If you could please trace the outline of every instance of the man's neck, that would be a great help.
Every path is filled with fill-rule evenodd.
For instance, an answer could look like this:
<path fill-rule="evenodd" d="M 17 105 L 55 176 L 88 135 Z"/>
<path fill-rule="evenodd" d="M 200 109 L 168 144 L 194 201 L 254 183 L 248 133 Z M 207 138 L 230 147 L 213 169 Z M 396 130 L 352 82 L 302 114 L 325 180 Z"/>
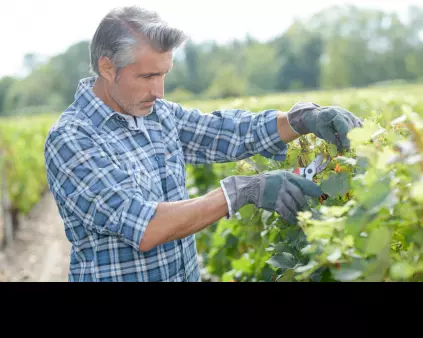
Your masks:
<path fill-rule="evenodd" d="M 112 109 L 120 113 L 123 113 L 119 106 L 118 106 L 110 96 L 105 86 L 104 81 L 101 77 L 97 77 L 97 78 L 94 84 L 93 89 L 94 94 L 99 98 L 108 106 Z"/>

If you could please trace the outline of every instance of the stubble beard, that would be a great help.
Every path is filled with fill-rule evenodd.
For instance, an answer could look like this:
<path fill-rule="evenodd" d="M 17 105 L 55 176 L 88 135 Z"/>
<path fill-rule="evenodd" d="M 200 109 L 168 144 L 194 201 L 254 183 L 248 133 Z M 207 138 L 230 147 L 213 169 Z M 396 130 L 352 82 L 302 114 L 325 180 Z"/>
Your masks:
<path fill-rule="evenodd" d="M 143 110 L 139 109 L 139 111 L 143 113 L 140 115 L 138 115 L 134 112 L 137 111 L 136 104 L 132 104 L 128 105 L 118 99 L 115 91 L 113 87 L 111 91 L 110 89 L 110 96 L 119 107 L 122 111 L 125 114 L 133 116 L 146 116 L 150 115 L 153 111 L 154 107 L 154 104 L 152 107 L 148 107 L 148 109 Z M 132 98 L 130 96 L 127 100 L 128 102 L 132 102 Z"/>
<path fill-rule="evenodd" d="M 119 107 L 121 110 L 123 114 L 131 115 L 135 115 L 133 113 L 133 109 L 128 105 L 127 105 L 119 100 L 115 94 L 113 90 L 110 91 L 110 96 Z M 130 102 L 130 97 L 129 100 Z"/>

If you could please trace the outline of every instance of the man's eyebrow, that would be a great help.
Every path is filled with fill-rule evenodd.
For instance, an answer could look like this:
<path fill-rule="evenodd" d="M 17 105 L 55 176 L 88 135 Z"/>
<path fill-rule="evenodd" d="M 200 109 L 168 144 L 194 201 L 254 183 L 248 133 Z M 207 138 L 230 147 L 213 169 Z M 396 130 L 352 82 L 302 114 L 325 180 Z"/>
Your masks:
<path fill-rule="evenodd" d="M 163 73 L 157 72 L 154 72 L 150 73 L 141 73 L 138 75 L 143 76 L 158 76 L 163 74 Z M 173 66 L 171 66 L 168 71 L 164 73 L 165 74 L 169 73 L 173 68 Z"/>

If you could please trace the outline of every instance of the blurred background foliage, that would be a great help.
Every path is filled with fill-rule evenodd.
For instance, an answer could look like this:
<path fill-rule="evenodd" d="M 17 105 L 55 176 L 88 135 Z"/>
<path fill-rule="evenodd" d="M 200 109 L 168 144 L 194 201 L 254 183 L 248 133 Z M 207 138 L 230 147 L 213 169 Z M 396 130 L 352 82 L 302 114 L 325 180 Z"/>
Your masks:
<path fill-rule="evenodd" d="M 175 54 L 174 69 L 165 79 L 165 94 L 167 99 L 178 101 L 199 100 L 261 95 L 278 92 L 326 89 L 337 89 L 423 81 L 423 8 L 410 5 L 407 20 L 403 22 L 396 13 L 361 8 L 350 5 L 328 7 L 304 21 L 297 20 L 281 35 L 266 42 L 260 42 L 247 35 L 243 41 L 235 40 L 227 44 L 218 44 L 212 41 L 195 44 L 190 40 Z M 47 111 L 61 111 L 72 102 L 77 82 L 82 78 L 89 76 L 89 41 L 81 41 L 68 48 L 64 53 L 45 60 L 36 54 L 27 54 L 22 62 L 29 75 L 19 78 L 7 76 L 0 79 L 0 115 L 25 115 L 43 113 Z"/>

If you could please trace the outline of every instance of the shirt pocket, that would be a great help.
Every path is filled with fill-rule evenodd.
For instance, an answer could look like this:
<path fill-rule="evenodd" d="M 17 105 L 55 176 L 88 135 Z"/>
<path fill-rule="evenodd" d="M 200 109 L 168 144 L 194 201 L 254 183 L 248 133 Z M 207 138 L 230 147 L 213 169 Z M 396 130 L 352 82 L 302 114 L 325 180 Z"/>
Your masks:
<path fill-rule="evenodd" d="M 130 175 L 136 184 L 137 188 L 141 190 L 142 195 L 145 200 L 154 201 L 163 201 L 161 188 L 157 185 L 160 183 L 155 182 L 150 174 L 142 167 L 136 165 L 135 170 L 132 166 L 128 171 Z"/>
<path fill-rule="evenodd" d="M 140 189 L 143 197 L 145 200 L 149 200 L 160 201 L 162 195 L 160 187 L 158 187 L 156 182 L 154 182 L 153 178 L 150 174 L 152 171 L 150 167 L 150 171 L 139 161 L 131 154 L 131 152 L 125 149 L 117 143 L 112 142 L 111 145 L 112 152 L 112 157 L 116 164 L 131 177 L 134 186 Z"/>
<path fill-rule="evenodd" d="M 165 157 L 167 177 L 168 181 L 173 180 L 180 186 L 185 187 L 186 179 L 186 173 L 184 156 L 182 152 L 178 150 L 174 150 L 176 151 L 166 153 Z"/>

